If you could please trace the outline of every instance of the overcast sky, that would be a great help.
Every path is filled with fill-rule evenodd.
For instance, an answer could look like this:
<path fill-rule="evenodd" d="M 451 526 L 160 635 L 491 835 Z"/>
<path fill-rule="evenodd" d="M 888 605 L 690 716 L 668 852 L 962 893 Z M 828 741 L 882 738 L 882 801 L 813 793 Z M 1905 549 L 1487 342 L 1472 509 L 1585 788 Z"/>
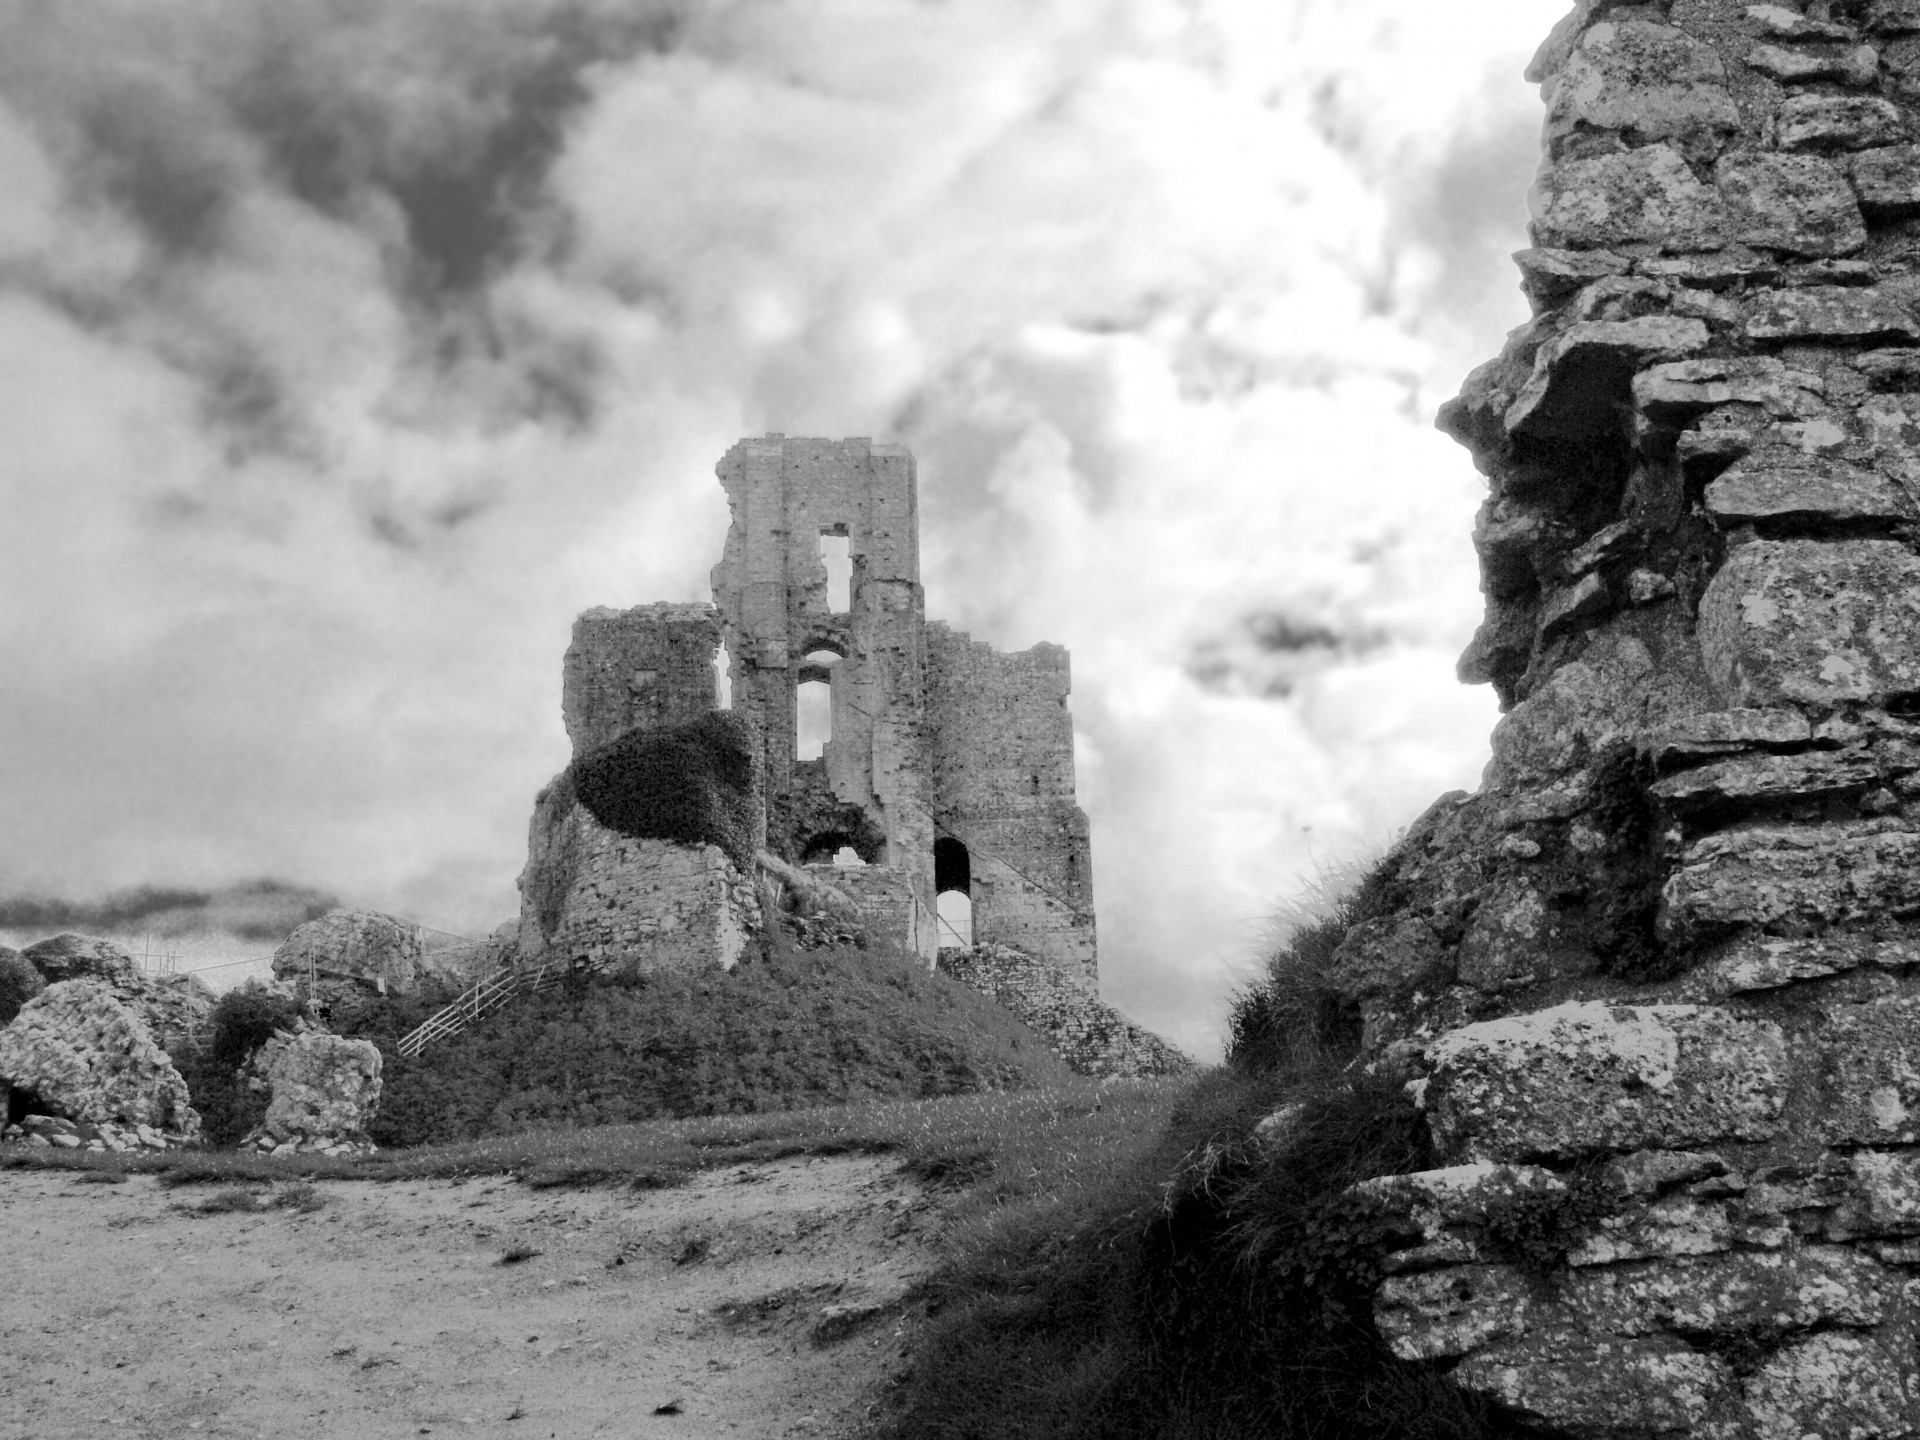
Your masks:
<path fill-rule="evenodd" d="M 471 935 L 512 916 L 532 793 L 567 761 L 558 686 L 572 616 L 586 606 L 704 598 L 728 519 L 712 466 L 735 438 L 764 432 L 902 440 L 918 455 L 928 613 L 1009 649 L 1051 639 L 1072 649 L 1081 801 L 1090 812 L 1106 997 L 1188 1046 L 1215 1054 L 1228 988 L 1254 965 L 1262 927 L 1318 871 L 1374 853 L 1441 791 L 1477 782 L 1495 702 L 1451 673 L 1481 609 L 1468 531 L 1482 488 L 1464 453 L 1430 429 L 1433 409 L 1526 313 L 1513 281 L 1540 107 L 1519 73 L 1565 0 L 747 0 L 166 0 L 0 0 L 0 892 L 86 897 L 119 887 L 279 877 Z"/>

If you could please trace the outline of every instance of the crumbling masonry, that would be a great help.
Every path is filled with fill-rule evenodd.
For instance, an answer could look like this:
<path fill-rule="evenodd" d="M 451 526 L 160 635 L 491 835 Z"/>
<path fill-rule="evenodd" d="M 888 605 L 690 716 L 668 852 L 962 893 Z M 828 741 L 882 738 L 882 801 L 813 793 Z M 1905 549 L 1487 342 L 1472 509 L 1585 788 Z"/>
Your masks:
<path fill-rule="evenodd" d="M 1517 256 L 1536 313 L 1440 416 L 1491 481 L 1476 533 L 1488 608 L 1461 675 L 1494 684 L 1506 709 L 1479 793 L 1445 796 L 1418 821 L 1365 892 L 1368 918 L 1340 949 L 1335 977 L 1369 1064 L 1405 1067 L 1446 1168 L 1368 1183 L 1368 1197 L 1405 1239 L 1375 1297 L 1375 1322 L 1399 1356 L 1438 1365 L 1537 1433 L 1556 1436 L 1889 1437 L 1920 1431 L 1920 556 L 1920 4 L 1905 0 L 1620 5 L 1583 0 L 1534 62 L 1546 103 L 1545 160 L 1532 195 L 1534 247 Z"/>
<path fill-rule="evenodd" d="M 861 908 L 868 930 L 932 964 L 947 950 L 948 968 L 1021 1014 L 1081 1069 L 1110 1074 L 1179 1067 L 1185 1060 L 1099 1002 L 1088 823 L 1076 799 L 1067 652 L 1049 643 L 1009 656 L 924 618 L 914 458 L 900 445 L 772 437 L 739 441 L 716 467 L 733 513 L 724 553 L 711 578 L 715 603 L 593 610 L 579 617 L 565 662 L 564 711 L 576 762 L 538 799 L 523 887 L 520 956 L 642 968 L 733 965 L 763 920 L 752 879 L 758 855 L 821 871 Z M 827 735 L 818 755 L 802 758 L 801 708 L 807 686 L 822 687 Z M 969 898 L 970 938 L 939 915 L 939 896 L 952 890 Z"/>

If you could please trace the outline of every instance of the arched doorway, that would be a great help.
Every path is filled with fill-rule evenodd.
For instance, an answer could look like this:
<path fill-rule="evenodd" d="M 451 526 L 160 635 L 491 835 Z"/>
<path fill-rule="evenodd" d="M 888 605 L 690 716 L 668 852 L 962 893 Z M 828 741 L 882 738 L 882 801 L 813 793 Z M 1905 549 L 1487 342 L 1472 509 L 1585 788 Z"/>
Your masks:
<path fill-rule="evenodd" d="M 969 948 L 973 943 L 973 933 L 970 854 L 963 842 L 950 835 L 936 838 L 934 849 L 934 874 L 940 948 Z"/>

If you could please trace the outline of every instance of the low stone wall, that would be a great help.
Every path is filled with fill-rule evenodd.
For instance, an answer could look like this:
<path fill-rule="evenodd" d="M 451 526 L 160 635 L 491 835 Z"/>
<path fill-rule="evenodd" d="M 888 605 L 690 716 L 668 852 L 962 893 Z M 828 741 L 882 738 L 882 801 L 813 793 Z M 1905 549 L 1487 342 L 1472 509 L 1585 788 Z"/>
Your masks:
<path fill-rule="evenodd" d="M 523 897 L 520 954 L 524 960 L 585 957 L 597 970 L 628 967 L 642 971 L 732 968 L 761 924 L 760 906 L 752 883 L 720 846 L 628 837 L 602 826 L 583 806 L 573 806 L 547 828 L 536 827 L 536 842 L 544 841 L 547 850 L 530 858 L 529 871 L 545 874 L 553 907 Z"/>
<path fill-rule="evenodd" d="M 1076 1070 L 1092 1076 L 1131 1077 L 1182 1073 L 1192 1068 L 1193 1061 L 1159 1037 L 1139 1027 L 1051 963 L 1005 946 L 984 943 L 965 949 L 954 947 L 941 950 L 937 968 L 958 981 L 985 994 L 1044 1036 L 1052 1049 Z"/>
<path fill-rule="evenodd" d="M 929 923 L 928 913 L 914 894 L 911 876 L 887 866 L 841 867 L 816 864 L 805 869 L 843 892 L 856 903 L 869 933 L 892 942 L 908 953 L 919 953 L 921 932 Z"/>

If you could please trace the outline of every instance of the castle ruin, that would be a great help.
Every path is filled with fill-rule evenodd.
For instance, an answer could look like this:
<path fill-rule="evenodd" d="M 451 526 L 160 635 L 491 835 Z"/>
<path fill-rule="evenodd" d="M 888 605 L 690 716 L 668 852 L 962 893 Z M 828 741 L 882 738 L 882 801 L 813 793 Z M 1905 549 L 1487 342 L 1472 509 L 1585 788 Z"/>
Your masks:
<path fill-rule="evenodd" d="M 1046 642 L 1009 655 L 927 618 L 919 572 L 918 495 L 913 457 L 900 445 L 771 436 L 737 442 L 716 467 L 733 515 L 723 554 L 712 575 L 714 602 L 590 610 L 578 619 L 564 665 L 563 709 L 575 761 L 536 801 L 517 948 L 524 962 L 559 956 L 597 967 L 679 968 L 734 964 L 764 921 L 753 877 L 769 865 L 804 870 L 856 907 L 868 932 L 989 992 L 1050 1036 L 1069 1059 L 1103 1074 L 1181 1065 L 1178 1054 L 1100 1003 L 1088 820 L 1076 801 L 1068 652 Z M 945 895 L 965 897 L 958 913 L 942 916 Z"/>

